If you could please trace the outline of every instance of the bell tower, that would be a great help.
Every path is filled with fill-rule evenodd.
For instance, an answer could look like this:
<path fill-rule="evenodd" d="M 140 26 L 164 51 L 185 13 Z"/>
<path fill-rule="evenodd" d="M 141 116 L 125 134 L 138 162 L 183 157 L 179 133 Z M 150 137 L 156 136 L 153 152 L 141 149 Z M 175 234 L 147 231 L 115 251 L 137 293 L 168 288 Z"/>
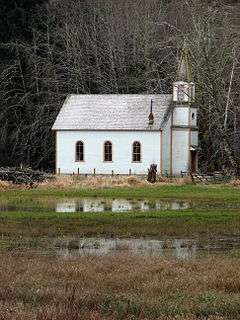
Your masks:
<path fill-rule="evenodd" d="M 192 76 L 191 67 L 189 61 L 189 56 L 188 51 L 185 44 L 184 43 L 184 48 L 183 48 L 178 68 L 177 79 L 178 80 L 173 83 L 173 102 L 178 103 L 191 103 L 195 101 L 195 85 L 193 81 L 192 83 Z"/>
<path fill-rule="evenodd" d="M 180 174 L 180 172 L 195 172 L 197 169 L 198 131 L 197 124 L 197 108 L 195 104 L 195 84 L 192 80 L 192 76 L 189 52 L 185 42 L 184 44 L 179 63 L 176 81 L 173 84 L 173 97 L 172 99 L 173 103 L 171 129 L 171 144 L 172 148 L 171 155 L 171 174 Z"/>

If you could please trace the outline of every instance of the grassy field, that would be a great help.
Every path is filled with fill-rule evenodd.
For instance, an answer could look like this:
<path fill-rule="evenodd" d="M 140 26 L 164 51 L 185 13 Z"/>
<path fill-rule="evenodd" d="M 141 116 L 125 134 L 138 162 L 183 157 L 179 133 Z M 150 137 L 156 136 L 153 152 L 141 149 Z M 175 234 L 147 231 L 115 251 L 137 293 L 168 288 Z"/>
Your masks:
<path fill-rule="evenodd" d="M 19 212 L 1 212 L 0 219 L 0 233 L 4 235 L 31 236 L 55 236 L 67 234 L 67 235 L 90 236 L 117 236 L 124 237 L 135 236 L 178 237 L 189 236 L 193 237 L 204 236 L 208 237 L 223 236 L 239 236 L 240 232 L 240 209 L 234 209 L 226 207 L 232 203 L 240 205 L 240 188 L 227 186 L 164 185 L 162 186 L 149 186 L 112 188 L 86 189 L 29 189 L 5 190 L 0 193 L 0 199 L 1 203 L 9 203 L 15 206 L 32 207 L 32 212 L 21 211 Z M 51 212 L 48 208 L 44 209 L 44 199 L 48 200 L 66 197 L 84 197 L 91 197 L 132 198 L 153 200 L 158 198 L 169 199 L 184 199 L 192 201 L 208 201 L 220 203 L 220 208 L 186 210 L 182 211 L 160 211 L 140 212 L 118 213 L 104 212 L 98 213 L 61 213 Z"/>
<path fill-rule="evenodd" d="M 236 209 L 215 210 L 175 211 L 161 211 L 141 212 L 119 213 L 104 212 L 98 213 L 67 213 L 45 212 L 2 212 L 0 216 L 0 234 L 7 236 L 20 236 L 37 237 L 46 236 L 51 237 L 67 235 L 80 236 L 132 237 L 150 236 L 157 237 L 200 237 L 240 236 L 240 210 Z"/>
<path fill-rule="evenodd" d="M 4 190 L 0 191 L 0 199 L 25 199 L 41 197 L 101 197 L 124 198 L 142 198 L 153 199 L 157 198 L 170 199 L 184 199 L 207 200 L 231 202 L 240 202 L 240 188 L 227 185 L 213 185 L 211 186 L 187 184 L 185 185 L 166 185 L 129 187 L 101 188 L 87 189 L 89 188 L 64 188 L 26 189 Z"/>
<path fill-rule="evenodd" d="M 33 255 L 25 253 L 21 254 L 0 253 L 0 318 L 5 320 L 50 319 L 60 320 L 101 319 L 109 320 L 114 319 L 130 320 L 137 319 L 184 320 L 209 319 L 213 320 L 228 319 L 240 319 L 240 264 L 233 260 L 227 260 L 223 258 L 215 258 L 198 261 L 187 261 L 165 260 L 155 257 L 151 259 L 123 254 L 97 258 L 91 257 L 80 258 L 76 260 L 60 260 L 53 257 Z"/>

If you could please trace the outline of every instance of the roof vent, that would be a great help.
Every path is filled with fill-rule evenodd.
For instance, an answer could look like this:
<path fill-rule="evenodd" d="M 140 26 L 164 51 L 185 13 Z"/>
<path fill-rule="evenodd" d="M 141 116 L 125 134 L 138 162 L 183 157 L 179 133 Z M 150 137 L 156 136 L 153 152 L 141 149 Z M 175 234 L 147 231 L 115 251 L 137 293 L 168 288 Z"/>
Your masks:
<path fill-rule="evenodd" d="M 149 117 L 148 116 L 149 121 L 149 125 L 153 125 L 154 123 L 153 107 L 153 101 L 151 98 L 151 107 Z"/>

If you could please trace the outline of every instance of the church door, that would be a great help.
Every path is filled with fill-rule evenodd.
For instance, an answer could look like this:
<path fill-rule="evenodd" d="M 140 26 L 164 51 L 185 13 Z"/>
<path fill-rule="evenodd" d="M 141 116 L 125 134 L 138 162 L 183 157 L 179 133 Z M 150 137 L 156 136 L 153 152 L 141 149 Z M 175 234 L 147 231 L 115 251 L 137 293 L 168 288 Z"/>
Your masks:
<path fill-rule="evenodd" d="M 190 151 L 191 159 L 190 157 L 191 161 L 190 166 L 191 164 L 190 170 L 192 173 L 196 173 L 197 169 L 197 152 L 196 150 L 192 150 Z"/>

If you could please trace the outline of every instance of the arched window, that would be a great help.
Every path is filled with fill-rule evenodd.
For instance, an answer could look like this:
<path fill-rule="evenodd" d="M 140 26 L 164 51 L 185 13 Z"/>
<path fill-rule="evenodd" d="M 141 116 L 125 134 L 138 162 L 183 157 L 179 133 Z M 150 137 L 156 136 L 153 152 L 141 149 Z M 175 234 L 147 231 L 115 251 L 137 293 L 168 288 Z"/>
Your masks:
<path fill-rule="evenodd" d="M 76 144 L 76 155 L 75 157 L 76 161 L 84 161 L 84 143 L 82 141 L 78 141 Z"/>
<path fill-rule="evenodd" d="M 132 160 L 134 162 L 141 162 L 141 146 L 140 142 L 136 141 L 133 144 Z"/>
<path fill-rule="evenodd" d="M 106 141 L 104 144 L 104 161 L 107 162 L 111 162 L 112 160 L 112 143 L 110 141 Z"/>

